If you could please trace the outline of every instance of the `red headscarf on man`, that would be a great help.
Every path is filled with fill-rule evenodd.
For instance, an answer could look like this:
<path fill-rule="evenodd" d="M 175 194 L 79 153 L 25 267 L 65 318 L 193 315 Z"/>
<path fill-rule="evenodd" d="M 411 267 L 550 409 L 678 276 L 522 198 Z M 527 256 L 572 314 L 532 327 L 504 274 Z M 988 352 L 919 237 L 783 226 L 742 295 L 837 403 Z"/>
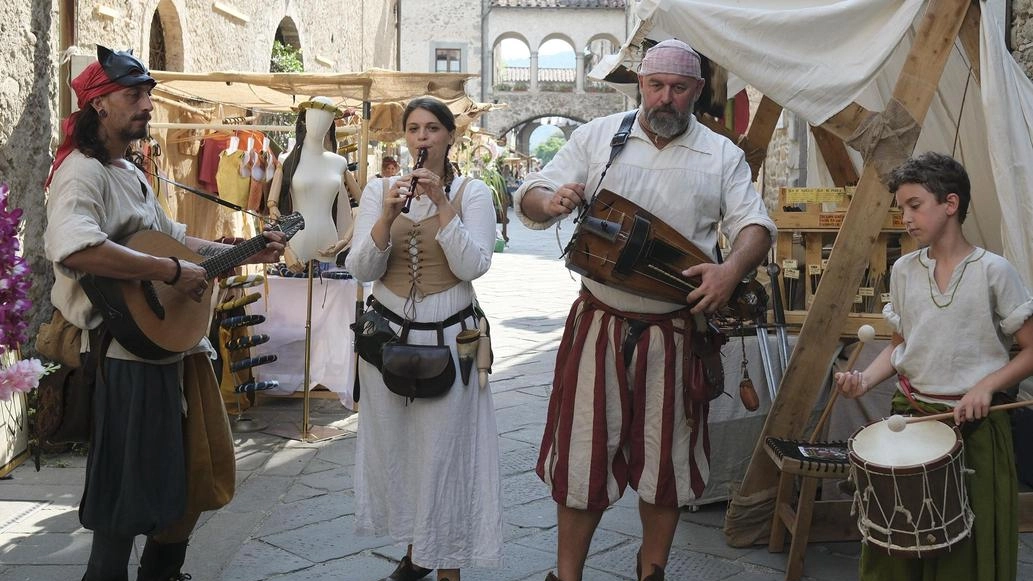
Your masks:
<path fill-rule="evenodd" d="M 77 111 L 73 113 L 64 121 L 62 126 L 64 137 L 62 143 L 55 154 L 55 158 L 44 186 L 49 186 L 55 172 L 71 152 L 79 146 L 74 136 L 75 128 L 82 110 L 94 99 L 114 92 L 127 87 L 148 83 L 153 87 L 156 82 L 141 61 L 132 55 L 131 51 L 114 51 L 97 44 L 98 60 L 91 63 L 71 81 L 71 86 L 77 97 Z"/>

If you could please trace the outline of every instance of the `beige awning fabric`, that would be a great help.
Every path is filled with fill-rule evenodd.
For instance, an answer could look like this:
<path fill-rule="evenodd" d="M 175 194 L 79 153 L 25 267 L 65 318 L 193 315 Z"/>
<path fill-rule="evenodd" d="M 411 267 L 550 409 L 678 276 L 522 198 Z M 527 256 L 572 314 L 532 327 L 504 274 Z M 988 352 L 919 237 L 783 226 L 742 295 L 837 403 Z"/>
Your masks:
<path fill-rule="evenodd" d="M 365 100 L 372 104 L 370 138 L 382 141 L 390 141 L 401 137 L 400 119 L 402 110 L 410 99 L 422 96 L 432 96 L 445 102 L 456 116 L 460 131 L 464 129 L 480 114 L 498 107 L 492 104 L 475 103 L 465 94 L 465 83 L 476 75 L 464 73 L 416 73 L 373 69 L 363 72 L 349 73 L 274 73 L 228 72 L 189 73 L 151 70 L 151 75 L 160 82 L 154 91 L 162 95 L 203 108 L 205 103 L 230 106 L 269 112 L 286 112 L 314 96 L 327 96 L 341 107 L 360 107 Z"/>
<path fill-rule="evenodd" d="M 341 107 L 360 106 L 364 100 L 376 103 L 403 101 L 419 96 L 428 95 L 449 102 L 466 98 L 465 82 L 477 75 L 462 73 L 413 73 L 374 69 L 363 72 L 347 73 L 274 73 L 224 72 L 190 73 L 167 71 L 151 71 L 151 75 L 159 81 L 158 90 L 173 95 L 205 101 L 271 111 L 286 111 L 297 104 L 319 95 L 331 98 Z"/>

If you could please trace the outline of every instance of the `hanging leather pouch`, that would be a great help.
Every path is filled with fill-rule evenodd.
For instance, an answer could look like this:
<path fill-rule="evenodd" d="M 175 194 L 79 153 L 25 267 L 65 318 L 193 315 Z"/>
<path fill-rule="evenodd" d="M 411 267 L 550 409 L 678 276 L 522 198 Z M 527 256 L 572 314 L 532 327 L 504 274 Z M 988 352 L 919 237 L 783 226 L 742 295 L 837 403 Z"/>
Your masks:
<path fill-rule="evenodd" d="M 383 369 L 383 350 L 385 345 L 398 341 L 398 336 L 391 327 L 388 320 L 372 307 L 363 312 L 351 327 L 354 333 L 354 346 L 356 354 L 379 370 Z"/>
<path fill-rule="evenodd" d="M 456 375 L 456 368 L 450 348 L 444 344 L 443 324 L 437 327 L 438 345 L 412 345 L 407 343 L 409 330 L 408 322 L 402 325 L 401 334 L 398 341 L 384 344 L 382 351 L 382 376 L 385 384 L 390 391 L 409 399 L 438 397 L 446 393 L 455 381 Z"/>
<path fill-rule="evenodd" d="M 708 323 L 706 332 L 691 331 L 691 357 L 686 357 L 684 373 L 692 376 L 688 397 L 691 401 L 698 402 L 711 401 L 724 393 L 724 376 L 723 363 L 721 357 L 721 348 L 728 340 L 726 335 L 714 326 Z"/>

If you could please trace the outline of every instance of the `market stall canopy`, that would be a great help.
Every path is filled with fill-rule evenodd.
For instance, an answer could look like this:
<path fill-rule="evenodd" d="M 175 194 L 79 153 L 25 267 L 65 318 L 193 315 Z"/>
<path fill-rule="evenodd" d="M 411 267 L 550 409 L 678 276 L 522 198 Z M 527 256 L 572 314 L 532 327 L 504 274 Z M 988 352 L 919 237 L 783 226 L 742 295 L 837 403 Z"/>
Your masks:
<path fill-rule="evenodd" d="M 344 73 L 283 73 L 217 72 L 197 73 L 151 70 L 151 75 L 160 82 L 155 92 L 197 107 L 205 103 L 226 105 L 266 112 L 288 112 L 298 104 L 320 95 L 331 98 L 339 106 L 360 108 L 364 102 L 372 103 L 371 138 L 387 141 L 400 138 L 400 115 L 409 99 L 421 96 L 432 96 L 445 102 L 457 117 L 457 123 L 462 130 L 481 114 L 495 107 L 491 104 L 474 103 L 465 93 L 465 83 L 476 75 L 464 73 L 417 73 L 372 69 L 364 72 Z"/>

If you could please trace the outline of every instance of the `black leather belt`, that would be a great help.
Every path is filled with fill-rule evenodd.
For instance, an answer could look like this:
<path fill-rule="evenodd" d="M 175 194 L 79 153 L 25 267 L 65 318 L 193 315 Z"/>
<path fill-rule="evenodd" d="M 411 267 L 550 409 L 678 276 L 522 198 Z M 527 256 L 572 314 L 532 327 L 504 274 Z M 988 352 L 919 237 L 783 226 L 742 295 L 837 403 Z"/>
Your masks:
<path fill-rule="evenodd" d="M 471 317 L 475 317 L 476 313 L 473 304 L 454 314 L 441 322 L 408 322 L 409 327 L 411 330 L 436 330 L 440 328 L 446 328 L 457 324 Z M 389 321 L 400 326 L 408 321 L 392 311 L 378 301 L 371 294 L 366 303 L 374 310 Z"/>

